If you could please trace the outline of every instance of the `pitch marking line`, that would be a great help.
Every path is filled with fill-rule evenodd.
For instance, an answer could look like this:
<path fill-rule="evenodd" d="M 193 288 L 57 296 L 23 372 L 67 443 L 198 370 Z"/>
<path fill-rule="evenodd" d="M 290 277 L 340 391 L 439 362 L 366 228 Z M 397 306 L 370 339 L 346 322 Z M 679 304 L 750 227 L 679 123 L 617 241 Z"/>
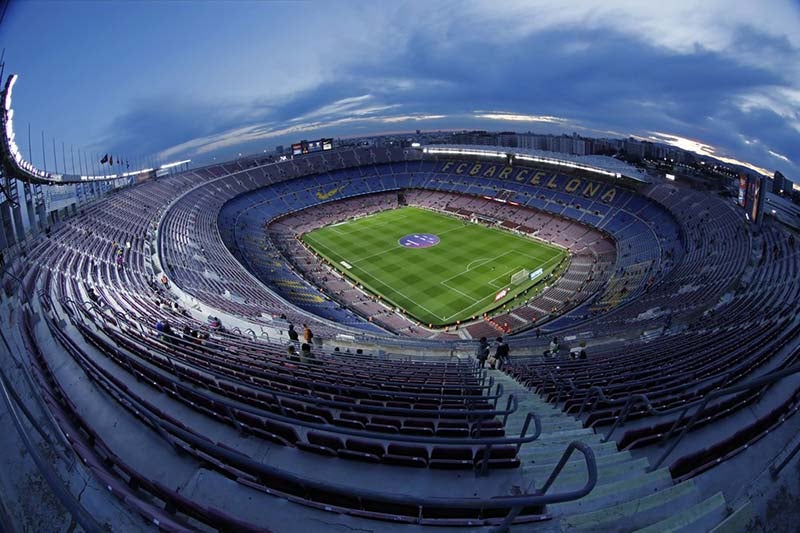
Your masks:
<path fill-rule="evenodd" d="M 405 248 L 398 244 L 396 244 L 389 248 L 372 254 L 367 256 L 361 257 L 359 259 L 351 261 L 351 263 L 356 264 L 368 259 L 382 255 L 396 250 L 399 248 Z M 461 228 L 452 228 L 449 230 L 447 230 L 434 234 L 438 236 L 445 234 L 449 232 L 454 231 Z"/>
<path fill-rule="evenodd" d="M 449 289 L 460 294 L 468 299 L 473 301 L 473 303 L 477 302 L 478 300 L 471 296 L 463 292 L 457 288 L 452 286 L 448 285 L 446 281 L 441 281 L 440 284 Z"/>
<path fill-rule="evenodd" d="M 489 295 L 479 300 L 477 300 L 469 306 L 446 318 L 443 318 L 444 321 L 449 321 L 453 318 L 461 314 L 462 314 L 495 296 L 496 295 Z M 504 285 L 498 286 L 493 284 L 493 282 L 509 274 L 513 269 L 505 274 L 491 280 L 490 284 L 498 289 L 506 286 Z M 542 264 L 543 270 L 550 267 L 546 265 L 548 265 L 558 259 L 558 256 L 556 256 Z M 523 253 L 519 252 L 518 253 L 527 257 L 532 257 L 525 254 L 521 254 Z M 505 253 L 518 252 L 515 250 L 510 251 Z"/>
<path fill-rule="evenodd" d="M 406 301 L 423 309 L 430 313 L 433 316 L 441 320 L 445 320 L 444 318 L 404 294 L 400 291 L 377 278 L 365 271 L 359 268 L 360 274 L 361 274 L 374 280 L 387 288 L 393 293 L 397 294 L 403 297 Z M 331 248 L 321 243 L 317 242 L 317 245 L 328 250 L 329 252 L 333 252 L 333 256 L 338 256 Z M 355 275 L 352 275 L 356 282 L 363 283 Z M 348 272 L 352 272 L 350 269 Z"/>

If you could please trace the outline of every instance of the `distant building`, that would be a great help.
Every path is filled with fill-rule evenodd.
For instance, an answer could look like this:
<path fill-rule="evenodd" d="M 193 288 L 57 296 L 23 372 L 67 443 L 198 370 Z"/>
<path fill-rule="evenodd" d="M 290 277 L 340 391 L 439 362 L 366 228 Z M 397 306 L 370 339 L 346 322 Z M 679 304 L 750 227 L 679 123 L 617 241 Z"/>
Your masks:
<path fill-rule="evenodd" d="M 776 171 L 774 175 L 772 187 L 772 193 L 780 195 L 791 195 L 793 188 L 793 182 L 787 179 L 780 171 Z"/>

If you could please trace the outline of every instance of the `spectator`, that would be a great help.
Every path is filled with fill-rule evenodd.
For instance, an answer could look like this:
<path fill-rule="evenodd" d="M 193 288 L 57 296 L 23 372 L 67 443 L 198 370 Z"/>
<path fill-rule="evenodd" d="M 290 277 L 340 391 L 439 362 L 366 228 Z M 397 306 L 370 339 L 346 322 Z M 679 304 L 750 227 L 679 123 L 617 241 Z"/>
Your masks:
<path fill-rule="evenodd" d="M 488 358 L 490 349 L 486 337 L 481 337 L 478 346 L 476 350 L 476 357 L 479 363 L 480 368 L 484 368 L 487 358 Z"/>
<path fill-rule="evenodd" d="M 89 289 L 88 288 L 87 292 L 89 299 L 99 307 L 103 307 L 103 303 L 100 297 L 99 293 L 95 287 L 93 287 Z"/>
<path fill-rule="evenodd" d="M 300 354 L 301 356 L 301 360 L 306 363 L 311 363 L 316 362 L 314 357 L 311 351 L 311 346 L 307 343 L 303 343 L 301 346 L 301 350 Z"/>
<path fill-rule="evenodd" d="M 297 354 L 296 349 L 294 345 L 289 345 L 287 349 L 287 353 L 289 361 L 299 362 L 300 360 Z"/>
<path fill-rule="evenodd" d="M 311 343 L 314 336 L 310 328 L 305 324 L 303 325 L 304 329 L 304 333 L 303 334 L 305 343 L 309 344 Z"/>
<path fill-rule="evenodd" d="M 500 370 L 507 364 L 509 359 L 510 351 L 508 344 L 504 341 L 502 337 L 496 337 L 497 345 L 495 354 L 496 364 L 497 369 Z"/>
<path fill-rule="evenodd" d="M 297 342 L 299 338 L 299 336 L 296 330 L 295 329 L 293 324 L 290 324 L 288 328 L 288 336 L 291 342 Z"/>
<path fill-rule="evenodd" d="M 549 350 L 548 353 L 549 355 L 554 357 L 557 355 L 559 348 L 558 339 L 557 337 L 553 337 L 549 346 Z"/>
<path fill-rule="evenodd" d="M 162 341 L 166 343 L 171 344 L 173 340 L 171 335 L 175 335 L 168 321 L 164 320 L 159 320 L 156 324 L 156 330 L 159 331 L 159 337 Z"/>

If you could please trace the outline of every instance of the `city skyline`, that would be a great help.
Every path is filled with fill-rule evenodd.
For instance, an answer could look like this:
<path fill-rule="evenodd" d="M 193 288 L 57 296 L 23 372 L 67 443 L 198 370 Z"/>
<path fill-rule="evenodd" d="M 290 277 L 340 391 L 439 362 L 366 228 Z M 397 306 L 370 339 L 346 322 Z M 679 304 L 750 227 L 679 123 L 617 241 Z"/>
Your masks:
<path fill-rule="evenodd" d="M 654 9 L 634 2 L 562 4 L 550 2 L 458 2 L 373 4 L 349 2 L 334 6 L 312 2 L 166 3 L 13 3 L 8 7 L 0 32 L 0 43 L 5 49 L 6 71 L 21 74 L 14 96 L 15 122 L 20 139 L 28 122 L 33 129 L 33 161 L 40 159 L 39 132 L 45 130 L 47 151 L 52 139 L 95 153 L 166 160 L 225 158 L 306 138 L 376 134 L 401 130 L 474 129 L 528 131 L 621 137 L 634 136 L 750 164 L 794 178 L 800 174 L 800 37 L 792 29 L 800 26 L 800 9 L 794 1 L 754 5 L 709 2 L 699 8 L 682 1 Z M 27 138 L 19 144 L 27 154 Z"/>

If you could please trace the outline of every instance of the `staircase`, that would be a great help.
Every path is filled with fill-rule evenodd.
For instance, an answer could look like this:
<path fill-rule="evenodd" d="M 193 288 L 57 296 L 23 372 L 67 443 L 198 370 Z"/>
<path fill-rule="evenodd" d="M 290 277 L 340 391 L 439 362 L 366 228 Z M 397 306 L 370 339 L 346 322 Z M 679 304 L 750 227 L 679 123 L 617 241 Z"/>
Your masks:
<path fill-rule="evenodd" d="M 508 418 L 505 429 L 509 435 L 520 434 L 527 412 L 534 412 L 541 418 L 542 434 L 536 441 L 523 445 L 518 455 L 521 462 L 521 472 L 529 492 L 542 485 L 555 467 L 569 442 L 579 440 L 589 445 L 595 453 L 598 470 L 598 481 L 592 492 L 580 500 L 549 505 L 548 511 L 558 523 L 560 531 L 644 532 L 711 531 L 738 531 L 737 520 L 725 520 L 730 513 L 721 492 L 703 499 L 692 479 L 675 485 L 667 467 L 647 473 L 650 461 L 646 458 L 634 458 L 629 451 L 618 451 L 615 442 L 601 443 L 602 437 L 589 428 L 584 428 L 579 420 L 551 405 L 502 372 L 489 369 L 496 383 L 502 383 L 506 393 L 515 395 L 519 401 L 519 409 Z M 574 454 L 549 490 L 555 492 L 577 489 L 586 482 L 586 468 L 582 455 Z M 516 526 L 511 531 L 526 531 L 525 527 Z M 545 527 L 552 528 L 552 522 Z"/>

